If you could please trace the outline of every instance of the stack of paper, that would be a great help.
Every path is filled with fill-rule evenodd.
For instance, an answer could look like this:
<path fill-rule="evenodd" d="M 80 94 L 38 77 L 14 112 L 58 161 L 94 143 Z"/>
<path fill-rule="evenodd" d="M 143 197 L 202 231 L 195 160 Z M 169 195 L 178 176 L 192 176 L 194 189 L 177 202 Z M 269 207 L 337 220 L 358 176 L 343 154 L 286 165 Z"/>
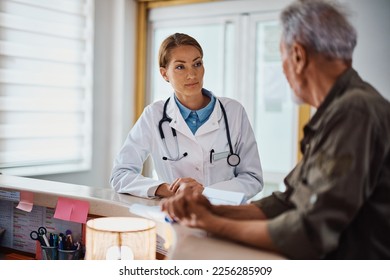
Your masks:
<path fill-rule="evenodd" d="M 204 194 L 209 200 L 212 204 L 217 205 L 239 205 L 243 203 L 244 201 L 244 193 L 221 190 L 217 189 L 209 188 L 206 187 L 203 192 L 203 196 Z"/>
<path fill-rule="evenodd" d="M 159 222 L 166 222 L 170 220 L 166 219 L 166 215 L 163 211 L 162 213 L 160 206 L 150 206 L 139 204 L 133 204 L 129 207 L 129 211 L 134 214 L 139 216 L 153 220 Z"/>

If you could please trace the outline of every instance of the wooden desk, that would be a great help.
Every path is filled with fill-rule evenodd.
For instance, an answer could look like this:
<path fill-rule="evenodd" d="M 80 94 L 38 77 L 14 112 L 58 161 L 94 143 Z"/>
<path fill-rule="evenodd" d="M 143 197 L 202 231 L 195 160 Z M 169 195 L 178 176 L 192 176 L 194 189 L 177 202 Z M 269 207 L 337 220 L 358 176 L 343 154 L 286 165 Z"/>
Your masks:
<path fill-rule="evenodd" d="M 14 176 L 0 175 L 0 190 L 13 191 L 26 191 L 34 193 L 34 205 L 54 208 L 59 197 L 65 197 L 87 201 L 90 205 L 89 214 L 100 216 L 135 216 L 129 212 L 129 206 L 136 203 L 151 206 L 159 205 L 159 200 L 145 199 L 123 194 L 119 194 L 110 188 L 98 188 L 80 185 L 69 184 Z M 200 230 L 192 229 L 175 224 L 171 225 L 166 223 L 157 223 L 157 234 L 161 235 L 169 243 L 167 259 L 183 260 L 188 259 L 266 259 L 283 259 L 283 257 L 272 253 L 247 247 L 243 245 L 209 236 L 204 232 Z"/>

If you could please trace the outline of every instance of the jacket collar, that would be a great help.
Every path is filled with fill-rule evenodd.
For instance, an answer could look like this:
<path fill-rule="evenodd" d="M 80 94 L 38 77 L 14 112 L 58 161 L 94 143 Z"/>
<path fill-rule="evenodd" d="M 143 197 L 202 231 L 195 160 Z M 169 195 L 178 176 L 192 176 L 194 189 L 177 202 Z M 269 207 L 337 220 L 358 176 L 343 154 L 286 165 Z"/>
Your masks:
<path fill-rule="evenodd" d="M 338 78 L 325 98 L 323 102 L 319 107 L 316 112 L 310 120 L 304 127 L 303 132 L 304 130 L 304 137 L 301 143 L 301 151 L 304 152 L 304 148 L 308 141 L 307 137 L 315 133 L 320 127 L 323 120 L 323 116 L 327 110 L 332 104 L 333 102 L 344 94 L 348 86 L 353 79 L 361 79 L 357 73 L 353 68 L 349 68 Z"/>

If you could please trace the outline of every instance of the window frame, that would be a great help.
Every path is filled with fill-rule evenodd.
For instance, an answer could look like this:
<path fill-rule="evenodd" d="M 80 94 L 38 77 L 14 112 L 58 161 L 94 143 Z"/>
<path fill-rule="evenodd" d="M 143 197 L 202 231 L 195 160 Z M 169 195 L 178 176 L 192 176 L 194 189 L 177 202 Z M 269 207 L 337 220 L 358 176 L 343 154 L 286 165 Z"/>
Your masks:
<path fill-rule="evenodd" d="M 150 49 L 147 43 L 150 35 L 149 32 L 150 29 L 148 25 L 150 13 L 153 16 L 158 17 L 153 8 L 170 7 L 174 6 L 178 9 L 176 13 L 172 13 L 172 18 L 177 17 L 186 17 L 182 12 L 182 5 L 199 4 L 209 2 L 224 2 L 219 0 L 170 0 L 166 1 L 156 0 L 137 0 L 137 27 L 136 31 L 137 35 L 136 42 L 136 59 L 137 57 L 135 68 L 136 77 L 135 82 L 135 102 L 134 115 L 135 119 L 138 119 L 147 103 L 147 70 L 148 60 L 147 60 Z M 311 116 L 311 107 L 308 105 L 300 105 L 298 111 L 298 126 L 296 146 L 297 162 L 301 161 L 302 155 L 300 148 L 300 141 L 303 137 L 303 128 L 309 120 Z M 261 6 L 258 0 L 243 0 L 245 1 L 230 1 L 233 2 L 238 2 L 233 6 L 229 6 L 231 10 L 235 12 L 239 11 L 243 13 L 247 12 L 247 7 L 256 7 Z M 290 1 L 286 0 L 270 1 L 262 0 L 263 4 L 266 4 L 268 10 L 280 11 L 281 6 L 287 5 Z M 210 14 L 215 13 L 215 9 L 209 9 L 203 11 Z M 244 8 L 243 2 L 248 4 L 246 8 Z M 209 3 L 212 5 L 215 3 Z"/>

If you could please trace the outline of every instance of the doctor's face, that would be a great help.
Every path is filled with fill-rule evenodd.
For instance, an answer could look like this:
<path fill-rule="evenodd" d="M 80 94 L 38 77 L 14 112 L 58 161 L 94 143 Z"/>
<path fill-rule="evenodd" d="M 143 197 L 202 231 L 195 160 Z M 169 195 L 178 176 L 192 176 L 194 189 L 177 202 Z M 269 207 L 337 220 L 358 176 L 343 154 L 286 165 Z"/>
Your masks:
<path fill-rule="evenodd" d="M 188 98 L 189 97 L 193 97 L 197 95 L 202 96 L 202 92 L 201 92 L 203 85 L 204 69 L 202 57 L 198 49 L 192 46 L 184 45 L 175 48 L 170 51 L 170 59 L 168 65 L 165 67 L 160 67 L 160 72 L 163 78 L 171 84 L 179 100 Z"/>

